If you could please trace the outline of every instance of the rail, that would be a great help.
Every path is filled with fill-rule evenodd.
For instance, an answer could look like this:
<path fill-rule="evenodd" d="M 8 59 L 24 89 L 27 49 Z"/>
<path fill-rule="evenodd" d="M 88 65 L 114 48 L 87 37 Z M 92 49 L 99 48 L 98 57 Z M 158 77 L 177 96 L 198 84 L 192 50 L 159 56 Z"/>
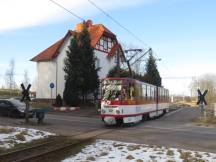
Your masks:
<path fill-rule="evenodd" d="M 65 139 L 62 137 L 57 138 L 47 142 L 37 145 L 23 149 L 17 150 L 12 152 L 1 154 L 0 155 L 0 161 L 7 162 L 12 162 L 10 161 L 17 162 L 33 162 L 42 160 L 43 161 L 45 157 L 46 157 L 50 155 L 55 155 L 58 153 L 67 151 L 74 148 L 76 146 L 89 141 L 100 135 L 113 131 L 113 129 L 108 129 L 110 130 L 104 129 L 93 129 L 95 130 L 83 132 L 69 137 L 65 137 Z"/>

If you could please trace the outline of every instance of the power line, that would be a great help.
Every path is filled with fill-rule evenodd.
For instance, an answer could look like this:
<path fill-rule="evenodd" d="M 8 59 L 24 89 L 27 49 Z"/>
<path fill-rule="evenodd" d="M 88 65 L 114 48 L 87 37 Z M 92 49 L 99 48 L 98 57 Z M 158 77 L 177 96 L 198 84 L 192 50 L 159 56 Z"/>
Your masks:
<path fill-rule="evenodd" d="M 66 8 L 62 5 L 53 0 L 48 0 L 58 6 L 67 12 L 71 14 L 75 17 L 81 20 L 82 21 L 86 21 L 84 19 L 76 14 L 70 10 Z"/>
<path fill-rule="evenodd" d="M 104 10 L 91 0 L 89 0 L 87 1 L 93 5 L 93 6 L 99 10 L 106 16 L 109 18 L 115 23 L 123 29 L 129 33 L 136 39 L 142 43 L 149 48 L 151 48 L 146 44 L 148 43 L 146 43 L 135 34 L 129 30 L 129 29 L 124 26 L 118 21 L 111 16 Z"/>
<path fill-rule="evenodd" d="M 169 76 L 167 77 L 161 77 L 164 79 L 175 79 L 173 80 L 178 79 L 192 79 L 196 76 L 184 76 L 180 77 L 174 76 Z"/>
<path fill-rule="evenodd" d="M 140 42 L 146 46 L 150 49 L 151 47 L 141 39 L 135 34 L 129 30 L 129 29 L 124 26 L 118 21 L 111 16 L 104 10 L 91 0 L 89 0 L 87 1 L 93 5 L 93 6 L 99 10 L 106 16 L 109 18 L 115 23 L 130 34 L 131 35 Z M 84 19 L 78 15 L 73 12 L 62 5 L 53 0 L 48 0 L 64 10 L 72 15 L 77 18 L 81 20 L 81 21 L 85 21 L 85 19 Z M 154 50 L 154 54 L 159 58 L 159 57 Z M 170 71 L 167 67 L 163 66 L 169 71 L 170 73 Z"/>
<path fill-rule="evenodd" d="M 109 18 L 115 23 L 130 34 L 136 39 L 140 42 L 146 46 L 147 46 L 147 48 L 151 49 L 151 47 L 141 39 L 135 34 L 132 32 L 127 28 L 121 24 L 121 23 L 111 16 L 104 10 L 91 0 L 89 0 L 87 1 L 93 5 L 93 6 L 99 10 L 106 16 Z M 152 51 L 158 59 L 159 58 L 160 58 L 153 49 Z M 164 66 L 167 70 L 168 68 Z M 169 69 L 168 71 L 170 71 Z"/>

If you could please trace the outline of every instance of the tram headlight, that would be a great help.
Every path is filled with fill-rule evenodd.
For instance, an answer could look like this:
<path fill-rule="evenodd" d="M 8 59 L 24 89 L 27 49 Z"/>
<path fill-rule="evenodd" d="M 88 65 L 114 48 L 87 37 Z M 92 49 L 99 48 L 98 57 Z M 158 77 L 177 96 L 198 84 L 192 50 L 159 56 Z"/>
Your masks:
<path fill-rule="evenodd" d="M 105 114 L 106 111 L 102 109 L 101 113 L 104 114 Z"/>
<path fill-rule="evenodd" d="M 116 110 L 116 114 L 120 114 L 120 110 Z"/>

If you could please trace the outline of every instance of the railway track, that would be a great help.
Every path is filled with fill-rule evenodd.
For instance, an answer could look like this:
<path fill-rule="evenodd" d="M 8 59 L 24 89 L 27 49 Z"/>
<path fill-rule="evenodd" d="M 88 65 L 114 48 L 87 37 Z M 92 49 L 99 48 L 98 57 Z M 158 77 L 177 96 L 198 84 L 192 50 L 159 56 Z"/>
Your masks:
<path fill-rule="evenodd" d="M 91 141 L 96 137 L 103 134 L 113 131 L 113 129 L 95 129 L 95 130 L 83 132 L 79 134 L 73 136 L 67 137 L 56 137 L 56 139 L 52 139 L 51 141 L 47 142 L 37 145 L 23 149 L 3 154 L 0 155 L 0 161 L 3 162 L 31 162 L 44 161 L 45 158 L 47 162 L 48 162 L 50 158 L 51 159 L 53 159 L 50 161 L 54 162 L 55 160 L 58 161 L 58 159 L 54 159 L 52 158 L 56 155 L 63 154 L 69 152 L 75 147 L 84 144 L 82 143 L 87 143 Z"/>
<path fill-rule="evenodd" d="M 47 142 L 41 144 L 26 148 L 3 154 L 0 154 L 0 162 L 29 162 L 44 161 L 45 157 L 47 159 L 46 162 L 48 162 L 48 158 L 46 157 L 50 157 L 51 161 L 54 162 L 53 157 L 54 156 L 63 152 L 67 152 L 70 150 L 72 150 L 77 146 L 92 140 L 93 139 L 98 136 L 115 131 L 117 131 L 116 130 L 116 127 L 108 127 L 104 128 L 99 128 L 88 131 L 85 131 L 74 135 L 69 137 L 63 137 L 61 136 L 54 138 Z M 132 125 L 127 125 L 118 127 L 121 129 L 117 129 L 118 130 L 123 130 L 129 128 L 131 129 L 129 130 L 139 130 L 139 128 L 133 128 L 129 127 Z"/>

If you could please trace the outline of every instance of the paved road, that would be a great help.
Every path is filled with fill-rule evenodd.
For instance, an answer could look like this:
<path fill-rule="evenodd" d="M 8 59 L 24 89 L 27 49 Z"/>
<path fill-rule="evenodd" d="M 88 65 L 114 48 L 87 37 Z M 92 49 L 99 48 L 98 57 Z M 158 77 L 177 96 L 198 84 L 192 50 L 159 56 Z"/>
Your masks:
<path fill-rule="evenodd" d="M 99 129 L 106 133 L 99 136 L 98 138 L 107 139 L 118 140 L 128 142 L 133 142 L 146 144 L 167 146 L 195 150 L 203 151 L 207 151 L 216 153 L 216 129 L 214 128 L 198 127 L 191 124 L 191 120 L 197 117 L 199 113 L 198 109 L 190 108 L 183 108 L 173 112 L 169 113 L 160 119 L 149 121 L 144 122 L 131 127 L 123 127 L 117 128 L 113 127 L 109 128 L 105 127 L 100 118 L 72 116 L 65 115 L 49 114 L 46 119 L 46 124 L 39 126 L 33 124 L 30 126 L 25 125 L 22 120 L 17 120 L 5 118 L 0 117 L 0 123 L 6 125 L 29 127 L 50 131 L 58 134 L 69 135 L 76 135 L 84 132 L 88 132 Z"/>

